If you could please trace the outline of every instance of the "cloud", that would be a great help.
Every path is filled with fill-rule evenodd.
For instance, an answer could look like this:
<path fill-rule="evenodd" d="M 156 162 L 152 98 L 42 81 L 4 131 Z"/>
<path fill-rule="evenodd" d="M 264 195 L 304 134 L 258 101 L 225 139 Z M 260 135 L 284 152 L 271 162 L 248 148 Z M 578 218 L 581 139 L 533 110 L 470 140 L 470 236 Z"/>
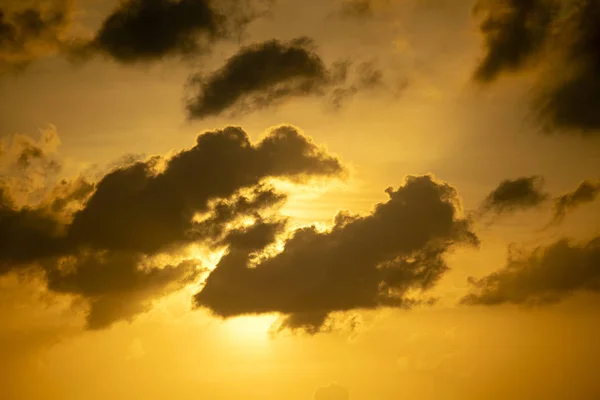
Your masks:
<path fill-rule="evenodd" d="M 600 133 L 600 115 L 597 111 L 600 107 L 600 78 L 597 73 L 600 66 L 600 57 L 598 53 L 598 42 L 600 35 L 600 4 L 595 0 L 572 0 L 568 1 L 540 0 L 517 1 L 511 0 L 480 0 L 475 9 L 477 14 L 484 16 L 480 27 L 486 47 L 485 54 L 474 75 L 475 79 L 483 83 L 494 81 L 505 72 L 536 71 L 539 76 L 534 88 L 533 108 L 541 124 L 547 131 L 572 132 L 588 135 Z"/>
<path fill-rule="evenodd" d="M 345 173 L 341 161 L 318 146 L 292 126 L 280 126 L 270 130 L 259 143 L 251 143 L 249 137 L 240 127 L 229 127 L 199 135 L 193 147 L 181 151 L 167 159 L 155 157 L 126 164 L 111 171 L 95 183 L 81 177 L 71 181 L 62 181 L 50 191 L 46 199 L 34 205 L 17 205 L 0 184 L 0 274 L 37 265 L 45 272 L 49 289 L 56 293 L 70 294 L 84 299 L 89 305 L 87 320 L 89 329 L 104 328 L 121 319 L 128 319 L 147 309 L 154 298 L 178 289 L 192 281 L 204 267 L 191 260 L 164 267 L 161 261 L 166 256 L 178 256 L 183 246 L 193 243 L 205 243 L 214 248 L 230 245 L 246 249 L 262 245 L 261 236 L 269 232 L 256 231 L 255 238 L 248 232 L 238 233 L 244 218 L 261 219 L 264 211 L 282 204 L 286 197 L 263 183 L 270 178 L 286 179 L 299 183 L 315 177 L 334 177 Z"/>
<path fill-rule="evenodd" d="M 119 5 L 104 21 L 92 41 L 82 48 L 83 53 L 99 51 L 122 63 L 148 62 L 170 56 L 184 56 L 197 55 L 209 50 L 217 41 L 230 38 L 241 32 L 246 24 L 262 13 L 254 7 L 262 1 L 240 0 L 227 0 L 223 1 L 205 0 L 127 0 Z M 262 2 L 268 4 L 268 0 Z"/>
<path fill-rule="evenodd" d="M 485 42 L 485 54 L 475 73 L 475 78 L 486 83 L 495 79 L 502 73 L 508 71 L 517 71 L 526 67 L 542 49 L 549 33 L 556 6 L 554 0 L 525 0 L 521 1 L 509 0 L 479 0 L 474 9 L 475 15 L 484 15 L 479 27 Z"/>
<path fill-rule="evenodd" d="M 554 217 L 554 222 L 562 221 L 567 213 L 584 204 L 594 202 L 600 192 L 600 182 L 594 182 L 589 180 L 585 180 L 580 183 L 578 187 L 572 192 L 567 193 L 559 197 L 554 200 L 554 208 L 555 212 Z"/>
<path fill-rule="evenodd" d="M 0 75 L 4 72 L 19 70 L 24 68 L 37 59 L 51 55 L 58 51 L 66 39 L 68 29 L 70 25 L 72 12 L 71 1 L 56 1 L 50 6 L 44 4 L 23 8 L 0 8 Z"/>
<path fill-rule="evenodd" d="M 315 46 L 311 39 L 304 37 L 285 42 L 275 39 L 241 48 L 237 53 L 227 60 L 221 68 L 206 76 L 197 75 L 192 78 L 191 85 L 195 92 L 187 107 L 189 118 L 204 118 L 221 114 L 226 111 L 245 113 L 280 103 L 292 97 L 323 95 L 326 89 L 332 85 L 344 81 L 346 76 L 346 66 L 338 63 L 329 68 L 315 51 Z"/>
<path fill-rule="evenodd" d="M 328 154 L 292 126 L 280 126 L 270 131 L 268 135 L 255 145 L 251 143 L 247 134 L 239 128 L 231 127 L 200 135 L 194 147 L 180 152 L 167 161 L 164 171 L 155 173 L 156 159 L 136 163 L 126 168 L 115 170 L 97 183 L 96 190 L 87 203 L 85 208 L 77 212 L 69 229 L 69 236 L 79 244 L 103 248 L 141 251 L 151 253 L 167 249 L 169 246 L 195 239 L 187 235 L 194 226 L 193 221 L 194 214 L 208 211 L 209 201 L 219 198 L 228 198 L 241 189 L 251 187 L 272 176 L 300 181 L 309 176 L 335 176 L 343 173 L 343 167 L 338 159 Z"/>
<path fill-rule="evenodd" d="M 411 292 L 430 289 L 447 269 L 443 256 L 454 244 L 476 244 L 478 238 L 470 231 L 469 221 L 460 217 L 457 193 L 451 186 L 435 181 L 429 176 L 407 178 L 405 184 L 396 190 L 388 189 L 389 200 L 376 206 L 370 214 L 363 216 L 339 213 L 329 231 L 322 232 L 311 226 L 296 230 L 282 243 L 283 251 L 273 254 L 260 254 L 264 247 L 275 242 L 280 223 L 264 222 L 239 233 L 240 242 L 246 234 L 251 245 L 236 245 L 233 241 L 228 251 L 207 279 L 203 288 L 195 297 L 196 306 L 210 309 L 214 314 L 225 318 L 240 315 L 278 312 L 288 318 L 283 323 L 284 328 L 300 328 L 314 333 L 321 329 L 326 318 L 331 312 L 384 307 L 410 307 L 420 302 Z"/>
<path fill-rule="evenodd" d="M 333 383 L 330 385 L 325 387 L 321 387 L 316 390 L 314 394 L 314 400 L 350 400 L 350 394 L 348 390 L 342 386 L 335 383 Z"/>
<path fill-rule="evenodd" d="M 500 214 L 507 213 L 522 209 L 527 209 L 537 207 L 547 199 L 548 195 L 541 190 L 544 182 L 543 178 L 539 176 L 530 176 L 528 177 L 523 177 L 512 180 L 503 180 L 486 198 L 482 207 L 484 211 L 491 211 Z"/>
<path fill-rule="evenodd" d="M 128 319 L 148 309 L 152 300 L 170 292 L 175 291 L 192 282 L 197 277 L 200 270 L 199 265 L 192 261 L 185 261 L 177 265 L 160 268 L 145 266 L 143 257 L 139 253 L 106 251 L 96 252 L 81 251 L 75 254 L 54 259 L 44 266 L 48 282 L 48 288 L 54 292 L 81 296 L 89 301 L 89 310 L 86 321 L 89 329 L 104 329 L 119 320 Z"/>
<path fill-rule="evenodd" d="M 580 244 L 574 244 L 565 239 L 556 242 L 546 247 L 537 248 L 529 254 L 521 254 L 516 257 L 511 257 L 504 268 L 480 279 L 469 278 L 473 287 L 472 292 L 462 299 L 462 304 L 472 304 L 495 305 L 507 303 L 533 305 L 555 303 L 580 291 L 600 292 L 600 238 L 595 238 L 586 243 Z"/>

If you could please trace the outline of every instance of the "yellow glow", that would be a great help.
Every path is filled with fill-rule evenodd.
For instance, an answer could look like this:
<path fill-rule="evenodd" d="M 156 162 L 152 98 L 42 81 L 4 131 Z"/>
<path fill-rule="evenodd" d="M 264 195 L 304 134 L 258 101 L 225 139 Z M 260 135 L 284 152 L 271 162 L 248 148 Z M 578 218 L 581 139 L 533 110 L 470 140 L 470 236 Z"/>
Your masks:
<path fill-rule="evenodd" d="M 269 329 L 278 317 L 274 315 L 266 315 L 264 316 L 244 316 L 231 319 L 224 322 L 224 326 L 231 340 L 239 343 L 244 346 L 251 346 L 253 347 L 266 345 L 269 339 Z"/>

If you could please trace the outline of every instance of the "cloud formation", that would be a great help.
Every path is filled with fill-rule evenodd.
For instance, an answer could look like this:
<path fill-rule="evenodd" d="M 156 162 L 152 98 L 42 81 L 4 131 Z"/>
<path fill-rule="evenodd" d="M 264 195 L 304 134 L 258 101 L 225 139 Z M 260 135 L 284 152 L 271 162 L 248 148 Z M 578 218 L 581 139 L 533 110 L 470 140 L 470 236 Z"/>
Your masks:
<path fill-rule="evenodd" d="M 559 197 L 554 200 L 554 222 L 559 222 L 564 218 L 566 214 L 584 204 L 594 202 L 600 193 L 600 182 L 596 182 L 588 180 L 585 180 L 580 183 L 578 187 L 572 192 L 567 193 Z"/>
<path fill-rule="evenodd" d="M 84 51 L 101 52 L 122 63 L 148 62 L 170 56 L 184 56 L 197 55 L 208 51 L 217 41 L 234 37 L 242 31 L 244 27 L 260 13 L 254 6 L 261 0 L 227 0 L 223 1 L 205 0 L 128 0 L 120 4 L 104 21 L 92 41 L 84 47 Z"/>
<path fill-rule="evenodd" d="M 485 42 L 485 53 L 475 73 L 475 78 L 485 82 L 494 80 L 503 72 L 520 70 L 526 67 L 542 49 L 548 36 L 555 8 L 554 0 L 479 0 L 473 11 L 477 15 L 484 15 L 479 27 Z"/>
<path fill-rule="evenodd" d="M 538 176 L 531 176 L 527 177 L 523 177 L 512 180 L 504 180 L 485 199 L 482 207 L 484 211 L 489 211 L 500 214 L 537 207 L 548 198 L 548 194 L 542 191 L 544 181 L 542 177 Z"/>
<path fill-rule="evenodd" d="M 54 2 L 51 6 L 41 5 L 23 8 L 0 8 L 0 73 L 23 69 L 36 60 L 56 53 L 64 43 L 71 20 L 72 9 L 70 4 L 67 0 Z"/>
<path fill-rule="evenodd" d="M 225 318 L 239 315 L 277 312 L 287 317 L 282 326 L 293 329 L 300 328 L 312 333 L 320 330 L 330 312 L 383 307 L 408 308 L 420 302 L 411 292 L 429 290 L 447 269 L 443 256 L 454 244 L 477 244 L 477 236 L 470 230 L 469 221 L 460 217 L 458 199 L 455 189 L 428 176 L 406 178 L 405 184 L 396 190 L 388 189 L 389 200 L 376 206 L 370 214 L 363 216 L 340 213 L 335 218 L 333 227 L 323 233 L 312 226 L 295 230 L 283 243 L 283 251 L 259 255 L 267 245 L 274 243 L 283 222 L 262 222 L 238 233 L 236 242 L 232 242 L 227 253 L 207 279 L 203 288 L 195 297 L 195 306 L 209 308 L 214 314 Z"/>
<path fill-rule="evenodd" d="M 199 119 L 220 114 L 226 111 L 232 111 L 236 113 L 245 113 L 280 103 L 290 98 L 325 94 L 325 90 L 334 84 L 343 82 L 346 77 L 346 64 L 336 64 L 329 68 L 315 51 L 314 41 L 303 36 L 287 42 L 275 39 L 241 48 L 237 53 L 227 60 L 221 68 L 206 76 L 197 75 L 192 78 L 193 96 L 187 106 L 188 116 Z"/>
<path fill-rule="evenodd" d="M 600 36 L 600 4 L 595 0 L 528 0 L 524 1 L 506 0 L 480 0 L 475 9 L 477 14 L 483 16 L 480 30 L 484 37 L 485 54 L 475 73 L 475 79 L 484 83 L 491 82 L 507 71 L 519 72 L 531 68 L 540 74 L 534 92 L 533 107 L 543 127 L 549 131 L 572 132 L 588 135 L 600 133 L 600 89 L 600 79 L 597 72 L 600 67 L 598 44 Z"/>
<path fill-rule="evenodd" d="M 539 247 L 529 254 L 523 254 L 510 258 L 504 268 L 480 279 L 469 278 L 473 291 L 460 301 L 464 304 L 472 304 L 495 305 L 507 303 L 531 305 L 539 305 L 557 302 L 578 292 L 600 292 L 600 238 L 595 238 L 586 243 L 580 244 L 574 244 L 565 239 L 556 242 L 546 247 Z"/>
<path fill-rule="evenodd" d="M 42 268 L 48 278 L 48 287 L 55 292 L 73 294 L 86 300 L 90 307 L 87 320 L 89 328 L 103 328 L 120 319 L 127 319 L 145 310 L 152 299 L 189 283 L 203 267 L 191 260 L 171 266 L 162 266 L 155 257 L 177 255 L 184 245 L 204 242 L 212 247 L 233 246 L 245 248 L 253 243 L 262 243 L 260 239 L 237 234 L 236 225 L 243 218 L 260 218 L 263 211 L 281 204 L 286 197 L 263 184 L 264 179 L 276 178 L 302 182 L 309 178 L 338 176 L 344 172 L 341 162 L 291 126 L 280 126 L 270 130 L 262 140 L 254 145 L 242 128 L 231 127 L 198 135 L 195 145 L 167 159 L 156 157 L 118 167 L 93 184 L 83 178 L 62 182 L 50 192 L 49 198 L 35 206 L 17 206 L 0 184 L 0 274 L 36 265 Z"/>

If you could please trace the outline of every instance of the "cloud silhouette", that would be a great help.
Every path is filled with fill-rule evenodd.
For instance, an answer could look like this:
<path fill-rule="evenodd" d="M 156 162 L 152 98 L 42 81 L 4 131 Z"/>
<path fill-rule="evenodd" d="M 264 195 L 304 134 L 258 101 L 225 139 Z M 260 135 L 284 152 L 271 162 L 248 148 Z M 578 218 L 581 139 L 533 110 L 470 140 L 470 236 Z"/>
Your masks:
<path fill-rule="evenodd" d="M 542 191 L 544 181 L 542 177 L 538 176 L 531 176 L 527 177 L 523 177 L 512 180 L 504 180 L 485 198 L 482 208 L 486 213 L 490 211 L 499 214 L 537 207 L 548 198 L 548 194 Z"/>
<path fill-rule="evenodd" d="M 226 111 L 245 113 L 280 103 L 292 97 L 313 96 L 324 95 L 326 89 L 337 83 L 343 82 L 346 77 L 346 66 L 340 63 L 328 68 L 315 50 L 314 42 L 309 38 L 303 37 L 286 42 L 275 39 L 241 48 L 237 53 L 227 60 L 221 68 L 206 76 L 196 75 L 191 80 L 194 93 L 187 106 L 189 118 L 203 118 L 220 114 Z"/>
<path fill-rule="evenodd" d="M 511 257 L 504 268 L 480 279 L 469 278 L 472 288 L 471 293 L 461 299 L 461 303 L 466 304 L 498 305 L 507 303 L 531 305 L 554 303 L 578 292 L 600 292 L 600 238 L 595 238 L 586 243 L 580 244 L 574 244 L 565 239 L 560 240 L 546 247 L 538 247 L 529 254 L 521 254 L 516 257 Z"/>
<path fill-rule="evenodd" d="M 260 13 L 254 6 L 262 1 L 242 0 L 228 0 L 222 1 L 204 0 L 129 0 L 122 3 L 107 16 L 93 39 L 74 51 L 84 55 L 97 52 L 102 53 L 121 63 L 149 62 L 171 56 L 185 56 L 196 55 L 209 51 L 217 41 L 232 38 L 241 32 L 250 21 L 257 17 Z"/>
<path fill-rule="evenodd" d="M 600 192 L 600 182 L 594 182 L 589 180 L 585 180 L 580 183 L 576 189 L 572 192 L 567 193 L 559 197 L 554 200 L 554 222 L 560 222 L 565 216 L 569 212 L 584 204 L 594 202 Z"/>
<path fill-rule="evenodd" d="M 245 218 L 261 219 L 264 211 L 280 205 L 286 198 L 263 182 L 270 178 L 285 179 L 299 183 L 313 177 L 333 177 L 345 173 L 340 160 L 326 152 L 292 126 L 274 127 L 259 143 L 251 143 L 248 136 L 240 127 L 229 127 L 199 135 L 193 147 L 181 151 L 167 159 L 156 157 L 123 165 L 106 174 L 97 182 L 90 182 L 84 178 L 60 182 L 49 194 L 49 198 L 35 206 L 19 206 L 12 199 L 0 179 L 0 274 L 37 265 L 46 273 L 49 288 L 55 292 L 71 294 L 85 299 L 90 306 L 87 318 L 88 328 L 103 328 L 121 319 L 128 319 L 147 308 L 152 299 L 190 283 L 204 268 L 192 259 L 169 267 L 158 264 L 154 258 L 161 255 L 177 255 L 183 246 L 193 243 L 204 243 L 216 249 L 225 246 L 244 248 L 262 245 L 265 232 L 257 231 L 254 238 L 250 232 L 239 233 L 239 222 Z"/>
<path fill-rule="evenodd" d="M 330 312 L 383 307 L 410 307 L 418 303 L 418 299 L 411 297 L 410 290 L 426 291 L 448 270 L 442 256 L 456 244 L 477 244 L 477 238 L 469 226 L 469 221 L 459 216 L 457 192 L 450 185 L 433 180 L 431 176 L 407 177 L 405 184 L 396 190 L 388 189 L 389 200 L 376 206 L 372 212 L 364 216 L 341 213 L 336 216 L 333 227 L 324 233 L 313 227 L 307 227 L 296 230 L 283 241 L 281 252 L 256 258 L 266 246 L 275 241 L 282 222 L 265 221 L 239 233 L 238 240 L 247 245 L 237 245 L 232 241 L 227 253 L 207 279 L 203 288 L 195 297 L 195 306 L 207 308 L 216 315 L 227 318 L 239 315 L 277 312 L 286 316 L 283 326 L 291 329 L 300 328 L 313 333 L 319 331 Z"/>
<path fill-rule="evenodd" d="M 521 70 L 534 61 L 534 57 L 541 52 L 549 34 L 556 7 L 554 0 L 479 0 L 473 10 L 476 15 L 484 15 L 479 27 L 485 42 L 485 53 L 475 73 L 475 78 L 481 81 L 486 82 L 494 80 L 503 72 Z"/>
<path fill-rule="evenodd" d="M 474 74 L 475 79 L 483 83 L 494 81 L 506 71 L 518 72 L 532 69 L 540 74 L 534 89 L 533 108 L 543 127 L 548 131 L 571 132 L 587 135 L 594 135 L 600 133 L 600 115 L 597 111 L 600 107 L 600 78 L 597 73 L 600 66 L 600 57 L 598 53 L 598 43 L 600 39 L 600 4 L 595 0 L 575 0 L 569 1 L 547 0 L 480 0 L 475 8 L 475 15 L 483 15 L 480 28 L 485 44 L 485 54 Z"/>

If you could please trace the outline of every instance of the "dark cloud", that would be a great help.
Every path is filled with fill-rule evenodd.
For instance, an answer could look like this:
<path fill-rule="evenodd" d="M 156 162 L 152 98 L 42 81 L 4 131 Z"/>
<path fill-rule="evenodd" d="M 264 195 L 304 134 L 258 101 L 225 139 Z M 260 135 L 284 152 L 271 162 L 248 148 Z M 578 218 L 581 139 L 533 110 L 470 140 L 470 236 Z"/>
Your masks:
<path fill-rule="evenodd" d="M 593 202 L 600 193 L 600 182 L 594 182 L 589 180 L 585 180 L 572 192 L 563 195 L 555 199 L 554 204 L 554 208 L 555 212 L 554 217 L 554 222 L 558 222 L 562 220 L 568 212 L 584 204 Z"/>
<path fill-rule="evenodd" d="M 342 386 L 333 382 L 331 385 L 325 387 L 321 387 L 316 390 L 314 394 L 314 400 L 350 400 L 350 394 L 348 390 Z"/>
<path fill-rule="evenodd" d="M 196 145 L 173 156 L 161 173 L 155 173 L 155 161 L 138 162 L 126 168 L 116 170 L 103 178 L 97 185 L 85 208 L 77 212 L 69 229 L 69 236 L 80 244 L 103 248 L 156 252 L 174 244 L 195 239 L 187 235 L 194 226 L 192 218 L 197 213 L 208 211 L 209 201 L 218 198 L 227 198 L 233 195 L 240 189 L 255 186 L 267 177 L 279 177 L 300 180 L 308 176 L 333 176 L 341 173 L 343 169 L 338 159 L 330 156 L 291 126 L 282 126 L 273 130 L 261 141 L 254 146 L 241 128 L 229 127 L 223 130 L 206 133 L 198 137 Z"/>
<path fill-rule="evenodd" d="M 318 332 L 330 312 L 383 307 L 412 307 L 420 300 L 410 297 L 410 290 L 429 290 L 447 269 L 443 256 L 452 245 L 460 243 L 477 244 L 477 238 L 470 230 L 468 221 L 459 217 L 457 193 L 451 186 L 435 181 L 429 176 L 407 178 L 405 185 L 396 190 L 388 189 L 389 201 L 376 206 L 370 214 L 363 216 L 341 213 L 336 216 L 333 227 L 329 231 L 320 232 L 314 226 L 296 230 L 284 241 L 281 253 L 257 255 L 261 249 L 275 240 L 277 230 L 281 223 L 265 222 L 241 232 L 238 240 L 245 244 L 244 236 L 248 234 L 247 245 L 231 244 L 227 253 L 207 279 L 203 288 L 195 297 L 196 306 L 209 308 L 215 314 L 225 318 L 238 315 L 279 312 L 287 317 L 283 324 L 288 328 L 304 328 L 309 332 Z"/>
<path fill-rule="evenodd" d="M 155 256 L 177 256 L 183 245 L 203 242 L 214 247 L 232 246 L 241 249 L 263 248 L 285 225 L 285 221 L 271 221 L 274 231 L 257 229 L 262 225 L 256 223 L 253 230 L 240 231 L 243 217 L 260 221 L 265 210 L 279 206 L 286 198 L 263 183 L 268 178 L 278 178 L 301 182 L 312 177 L 338 176 L 344 172 L 341 163 L 291 126 L 280 126 L 273 129 L 257 144 L 251 143 L 247 134 L 241 128 L 231 127 L 199 135 L 194 146 L 165 160 L 155 157 L 126 164 L 113 170 L 94 183 L 82 178 L 60 182 L 38 206 L 18 206 L 0 185 L 0 274 L 34 265 L 40 266 L 47 275 L 49 289 L 55 292 L 72 294 L 89 302 L 88 328 L 101 328 L 144 311 L 152 299 L 181 287 L 197 276 L 199 269 L 192 260 L 174 266 L 156 267 Z"/>
<path fill-rule="evenodd" d="M 145 266 L 143 256 L 137 253 L 104 251 L 105 252 L 84 252 L 56 259 L 45 265 L 49 289 L 58 293 L 66 293 L 81 296 L 89 301 L 89 311 L 87 315 L 87 328 L 92 329 L 106 328 L 116 321 L 130 318 L 148 309 L 150 301 L 162 295 L 176 290 L 193 281 L 201 270 L 194 261 L 185 261 L 176 266 L 157 268 Z"/>
<path fill-rule="evenodd" d="M 32 62 L 38 59 L 55 53 L 63 43 L 70 23 L 72 9 L 67 1 L 59 1 L 52 7 L 33 7 L 17 9 L 0 8 L 0 73 L 24 68 Z"/>
<path fill-rule="evenodd" d="M 533 65 L 539 74 L 539 78 L 534 88 L 533 106 L 536 114 L 544 128 L 549 131 L 574 132 L 590 135 L 600 132 L 600 78 L 597 73 L 600 68 L 600 4 L 597 0 L 570 0 L 566 1 L 548 0 L 480 0 L 476 8 L 477 13 L 484 16 L 480 28 L 486 44 L 486 53 L 475 73 L 475 78 L 481 82 L 493 81 L 506 71 L 520 72 Z"/>
<path fill-rule="evenodd" d="M 241 32 L 248 23 L 262 12 L 253 6 L 258 5 L 268 5 L 269 0 L 227 0 L 223 1 L 211 0 L 129 0 L 120 4 L 103 22 L 95 37 L 82 51 L 99 51 L 122 63 L 129 63 L 150 61 L 176 55 L 182 56 L 199 54 L 208 51 L 217 41 L 233 37 Z"/>
<path fill-rule="evenodd" d="M 544 193 L 542 189 L 544 181 L 542 177 L 538 176 L 531 176 L 529 177 L 523 177 L 512 180 L 505 180 L 500 183 L 498 187 L 491 192 L 486 198 L 482 207 L 484 211 L 491 211 L 499 214 L 511 212 L 522 209 L 528 209 L 538 206 L 548 198 L 548 194 Z"/>
<path fill-rule="evenodd" d="M 483 59 L 475 72 L 475 78 L 483 82 L 495 80 L 504 71 L 517 71 L 527 66 L 542 49 L 550 32 L 550 28 L 556 9 L 554 0 L 479 0 L 474 9 L 475 15 L 483 15 L 483 19 L 480 25 L 480 30 L 485 40 L 486 51 Z"/>
<path fill-rule="evenodd" d="M 600 132 L 600 78 L 598 72 L 600 68 L 600 2 L 593 0 L 571 1 L 573 7 L 567 7 L 565 13 L 569 16 L 563 26 L 558 27 L 556 36 L 549 39 L 553 45 L 557 45 L 561 52 L 560 62 L 549 60 L 550 71 L 538 89 L 536 104 L 540 117 L 548 130 L 552 131 L 556 130 L 580 133 L 585 135 L 596 134 Z"/>
<path fill-rule="evenodd" d="M 581 244 L 573 244 L 566 240 L 560 240 L 545 248 L 537 248 L 532 253 L 510 258 L 506 266 L 502 269 L 478 280 L 470 278 L 470 282 L 473 286 L 473 291 L 462 299 L 463 304 L 475 304 L 494 305 L 506 303 L 534 305 L 557 302 L 575 293 L 586 291 L 600 293 L 600 238 L 595 238 L 587 243 Z"/>
<path fill-rule="evenodd" d="M 203 118 L 220 114 L 226 111 L 237 113 L 245 113 L 283 102 L 292 97 L 316 95 L 324 95 L 326 90 L 332 85 L 344 81 L 346 76 L 346 64 L 337 64 L 329 68 L 315 51 L 314 43 L 308 38 L 298 38 L 288 42 L 272 40 L 241 48 L 235 55 L 228 59 L 222 67 L 207 76 L 198 75 L 192 78 L 191 83 L 194 93 L 187 106 L 189 118 Z"/>
<path fill-rule="evenodd" d="M 27 207 L 18 208 L 9 196 L 4 188 L 0 187 L 0 275 L 16 268 L 19 264 L 57 253 L 62 247 L 60 237 L 63 232 L 63 226 L 43 210 Z"/>

